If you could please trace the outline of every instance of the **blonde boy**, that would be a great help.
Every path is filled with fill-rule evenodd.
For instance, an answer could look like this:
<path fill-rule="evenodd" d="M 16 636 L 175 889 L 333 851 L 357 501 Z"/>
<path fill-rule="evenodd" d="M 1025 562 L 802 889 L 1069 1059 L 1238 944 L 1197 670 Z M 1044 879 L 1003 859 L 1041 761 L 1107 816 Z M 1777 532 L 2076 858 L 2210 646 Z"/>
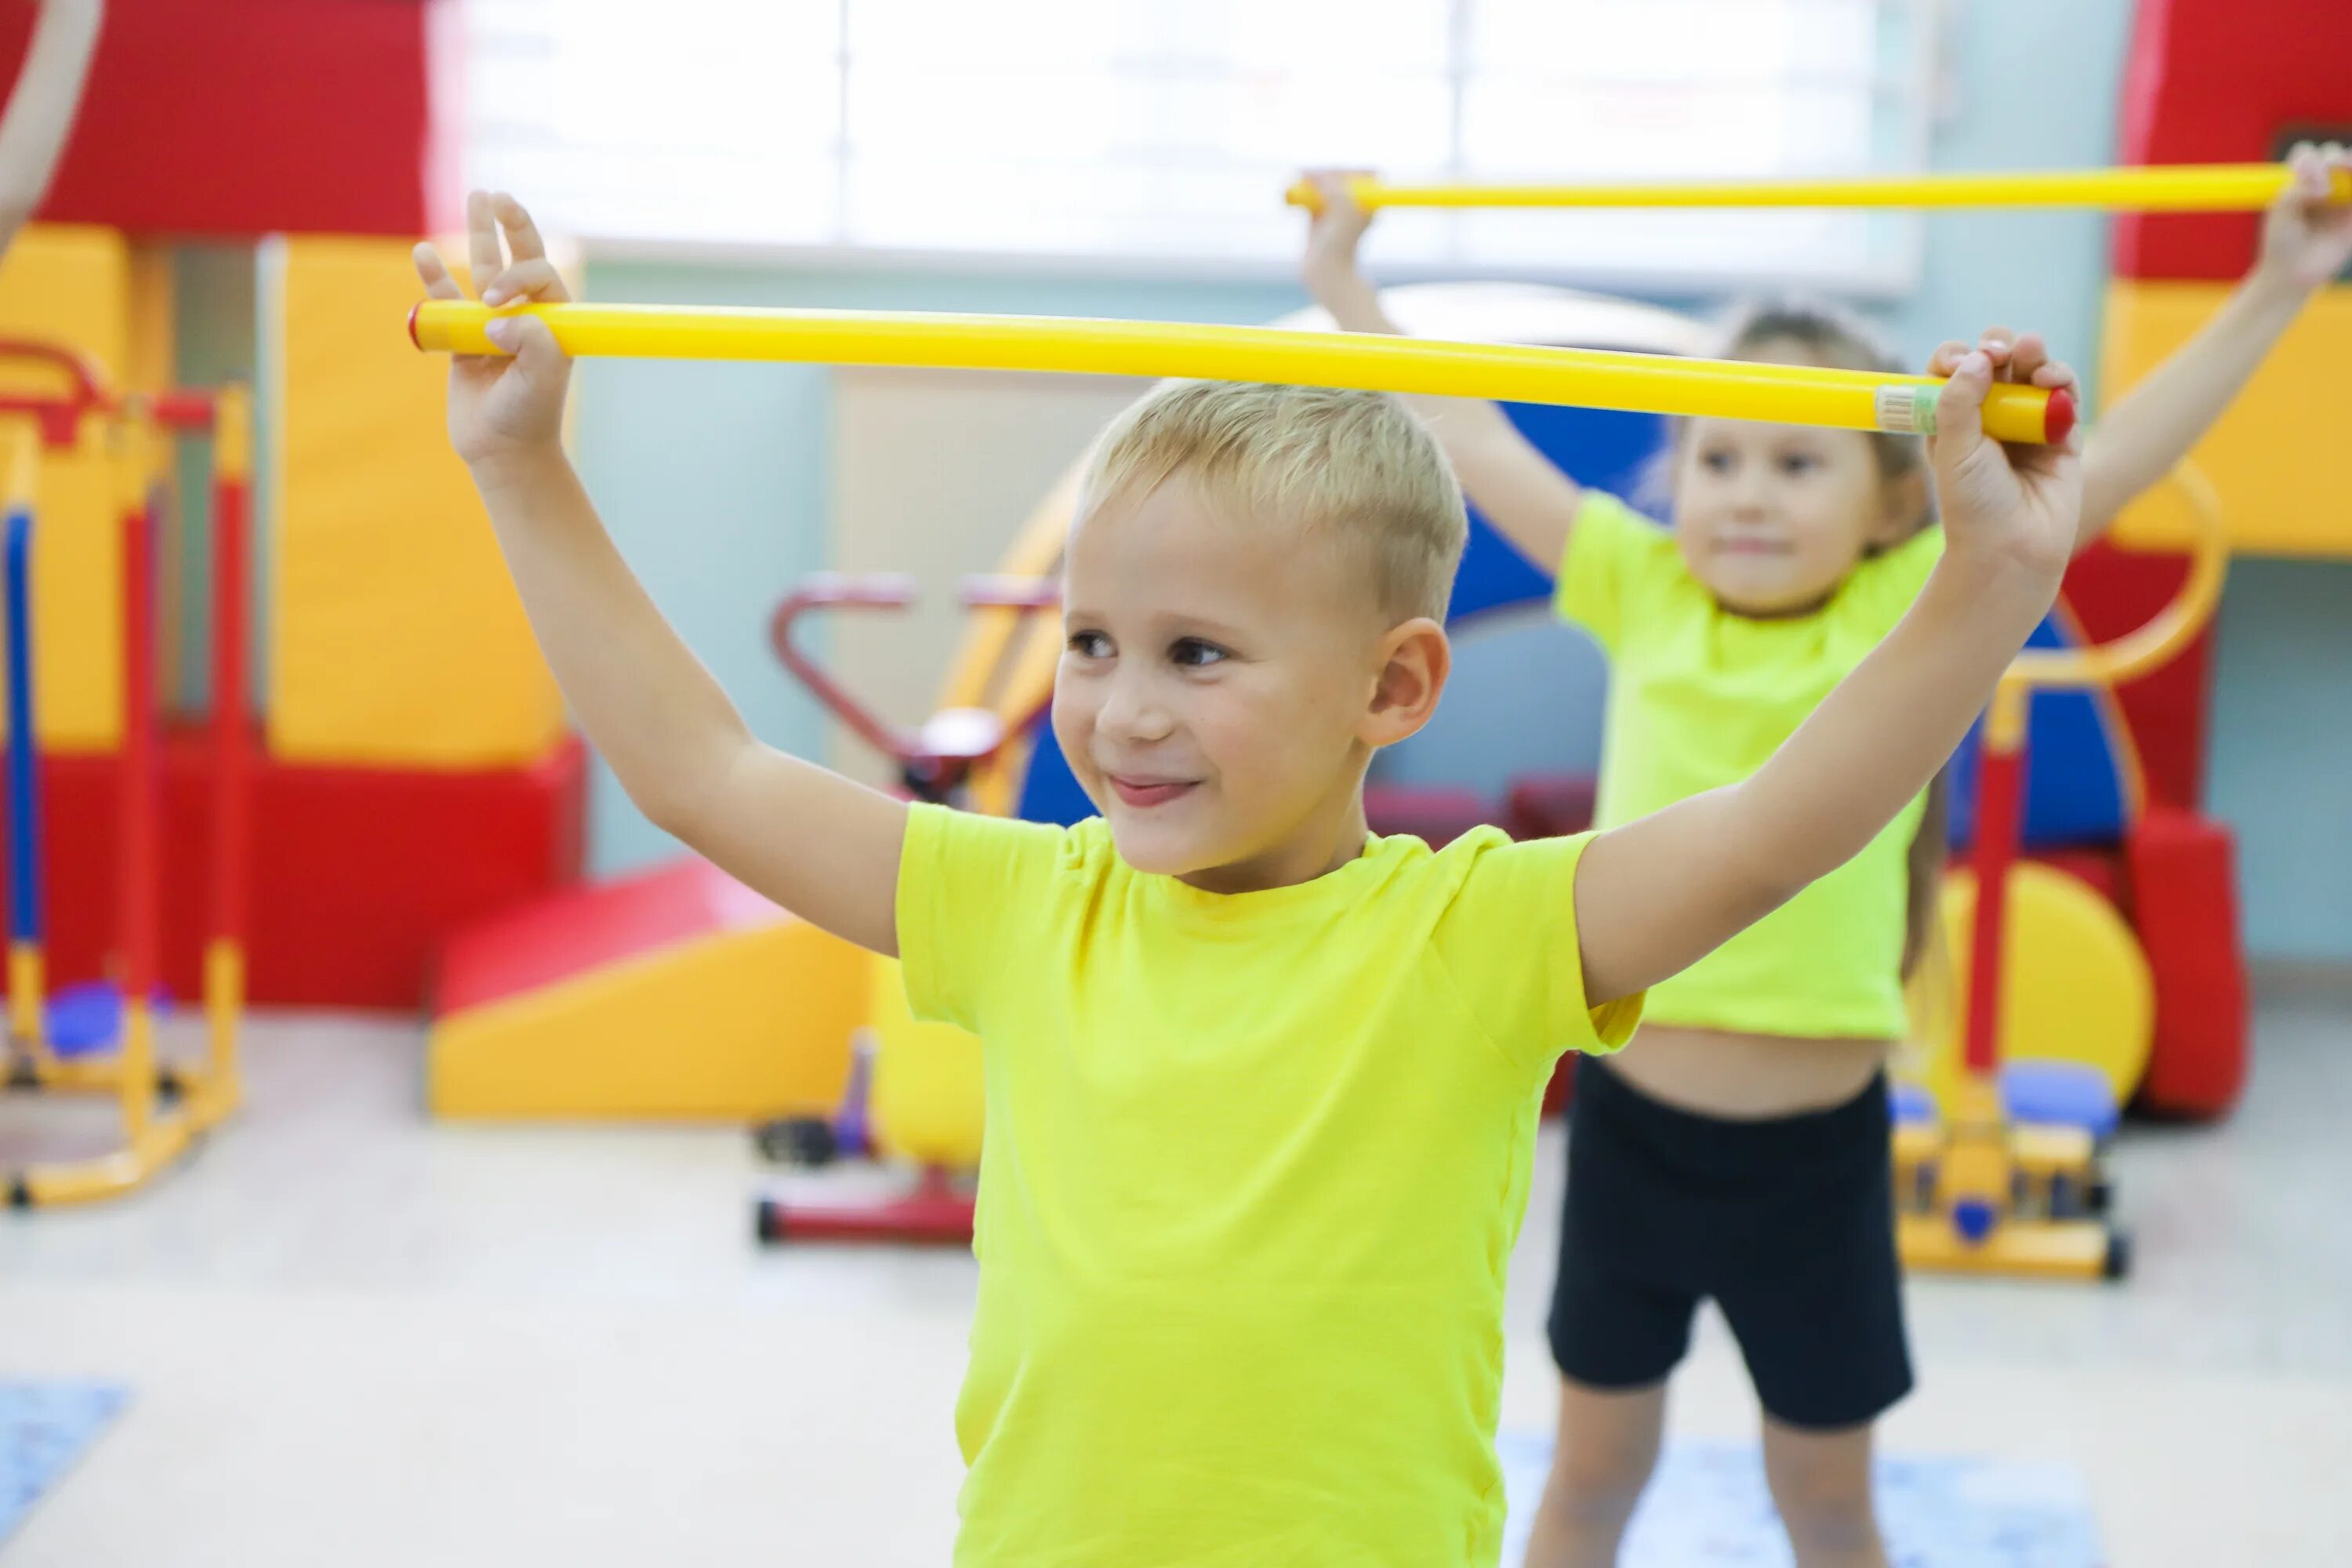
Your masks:
<path fill-rule="evenodd" d="M 1525 1204 L 1539 1088 L 1561 1050 L 1614 1050 L 1635 1024 L 1642 994 L 1858 851 L 1927 783 L 2053 595 L 2073 538 L 2080 483 L 2071 449 L 2004 450 L 1981 437 L 1977 411 L 1995 372 L 1981 353 L 1962 363 L 1941 403 L 1934 469 L 1950 547 L 1910 615 L 1755 776 L 1599 836 L 1516 845 L 1480 832 L 1444 849 L 1368 835 L 1360 792 L 1370 757 L 1427 722 L 1449 673 L 1442 614 L 1465 530 L 1458 489 L 1428 433 L 1390 397 L 1290 387 L 1167 386 L 1115 423 L 1101 442 L 1067 549 L 1055 733 L 1102 816 L 1068 831 L 906 805 L 760 744 L 629 575 L 556 441 L 569 367 L 540 321 L 496 323 L 502 357 L 454 364 L 448 414 L 542 645 L 590 736 L 652 819 L 785 907 L 876 952 L 901 956 L 916 1011 L 967 1026 L 986 1043 L 988 1113 L 971 1363 L 956 1419 L 969 1470 L 956 1560 L 966 1564 L 1494 1563 L 1504 1511 L 1495 1454 L 1504 1273 Z M 469 205 L 473 272 L 490 304 L 562 297 L 538 234 L 512 199 L 476 195 Z M 437 258 L 421 247 L 419 272 L 437 298 L 459 292 Z"/>

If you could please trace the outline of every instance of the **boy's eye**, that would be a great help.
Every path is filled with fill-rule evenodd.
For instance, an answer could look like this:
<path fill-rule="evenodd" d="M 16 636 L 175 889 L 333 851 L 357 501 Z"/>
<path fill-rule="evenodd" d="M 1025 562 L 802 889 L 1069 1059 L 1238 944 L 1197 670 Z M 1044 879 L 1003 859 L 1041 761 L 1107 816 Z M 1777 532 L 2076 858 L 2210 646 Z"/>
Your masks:
<path fill-rule="evenodd" d="M 1801 477 L 1812 471 L 1820 466 L 1820 460 L 1815 455 L 1808 453 L 1787 453 L 1781 457 L 1781 466 L 1783 472 L 1792 477 Z"/>
<path fill-rule="evenodd" d="M 1702 466 L 1708 472 L 1720 475 L 1729 472 L 1733 466 L 1734 460 L 1732 454 L 1723 450 L 1709 450 L 1702 453 L 1699 459 Z"/>
<path fill-rule="evenodd" d="M 1088 658 L 1107 657 L 1110 651 L 1109 639 L 1104 634 L 1095 631 L 1079 631 L 1070 634 L 1066 645 L 1070 651 Z"/>
<path fill-rule="evenodd" d="M 1206 668 L 1222 662 L 1229 657 L 1227 651 L 1211 643 L 1196 638 L 1182 638 L 1171 645 L 1169 658 L 1178 666 L 1191 668 Z"/>

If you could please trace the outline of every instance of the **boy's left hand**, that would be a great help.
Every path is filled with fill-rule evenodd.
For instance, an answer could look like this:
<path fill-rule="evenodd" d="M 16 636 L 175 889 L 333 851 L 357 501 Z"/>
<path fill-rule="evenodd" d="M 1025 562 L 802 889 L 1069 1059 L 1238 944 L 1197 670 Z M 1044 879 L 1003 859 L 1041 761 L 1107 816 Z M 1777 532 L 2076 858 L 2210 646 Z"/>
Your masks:
<path fill-rule="evenodd" d="M 2319 144 L 2298 143 L 2287 161 L 2295 176 L 2294 185 L 2272 205 L 2265 215 L 2256 273 L 2302 291 L 2315 289 L 2330 282 L 2352 258 L 2352 204 L 2331 201 L 2332 183 L 2352 168 L 2352 153 L 2340 143 Z"/>
<path fill-rule="evenodd" d="M 2074 372 L 2053 358 L 2038 334 L 2015 336 L 1995 328 L 1975 348 L 1955 342 L 1941 345 L 1931 361 L 1930 373 L 1949 377 L 1937 405 L 1937 434 L 1928 438 L 1927 448 L 1950 553 L 2022 566 L 2054 584 L 2074 551 L 2083 499 L 2078 432 L 2058 445 L 2005 445 L 1984 436 L 1980 406 L 1996 379 L 2080 395 Z"/>

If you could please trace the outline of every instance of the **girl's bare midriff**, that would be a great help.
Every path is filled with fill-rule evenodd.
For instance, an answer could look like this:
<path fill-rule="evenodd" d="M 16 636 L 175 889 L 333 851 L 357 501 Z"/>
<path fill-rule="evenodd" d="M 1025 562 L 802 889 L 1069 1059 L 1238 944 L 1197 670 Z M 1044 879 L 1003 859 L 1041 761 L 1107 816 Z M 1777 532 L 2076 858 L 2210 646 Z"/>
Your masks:
<path fill-rule="evenodd" d="M 1643 1026 L 1622 1051 L 1606 1060 L 1609 1068 L 1649 1097 L 1683 1110 L 1724 1120 L 1764 1120 L 1831 1108 L 1854 1099 L 1885 1064 L 1893 1043 L 1886 1040 L 1765 1036 L 1669 1026 Z"/>

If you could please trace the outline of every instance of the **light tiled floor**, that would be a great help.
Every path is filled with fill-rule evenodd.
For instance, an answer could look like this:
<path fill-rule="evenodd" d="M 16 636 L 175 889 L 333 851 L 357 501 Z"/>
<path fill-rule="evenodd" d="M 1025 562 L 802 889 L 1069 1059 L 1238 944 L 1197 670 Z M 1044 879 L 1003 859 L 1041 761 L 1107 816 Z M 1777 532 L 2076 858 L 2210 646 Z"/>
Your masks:
<path fill-rule="evenodd" d="M 331 1016 L 265 1020 L 253 1028 L 249 1110 L 151 1194 L 110 1208 L 0 1217 L 0 1374 L 116 1377 L 136 1390 L 131 1412 L 0 1553 L 10 1568 L 80 1568 L 131 1561 L 184 1565 L 566 1563 L 573 1568 L 718 1562 L 887 1564 L 944 1562 L 959 1471 L 950 1424 L 974 1266 L 954 1253 L 761 1252 L 749 1243 L 749 1196 L 763 1174 L 736 1131 L 431 1128 L 418 1113 L 417 1037 L 408 1026 Z M 2254 1085 L 2241 1113 L 2221 1128 L 2134 1129 L 2121 1160 L 2122 1205 L 2138 1234 L 2138 1273 L 2121 1289 L 1919 1281 L 1911 1300 L 1924 1387 L 1887 1422 L 1890 1447 L 2064 1459 L 2087 1476 L 2114 1562 L 2125 1568 L 2352 1564 L 2352 1011 L 2309 994 L 2265 1004 Z M 1546 1429 L 1551 1378 L 1540 1337 L 1560 1160 L 1549 1138 L 1511 1296 L 1506 1426 Z M 1710 1320 L 1675 1395 L 1677 1431 L 1717 1437 L 1749 1431 L 1754 1412 L 1727 1336 Z M 0 1150 L 62 1149 L 91 1131 L 58 1105 L 0 1101 Z"/>

